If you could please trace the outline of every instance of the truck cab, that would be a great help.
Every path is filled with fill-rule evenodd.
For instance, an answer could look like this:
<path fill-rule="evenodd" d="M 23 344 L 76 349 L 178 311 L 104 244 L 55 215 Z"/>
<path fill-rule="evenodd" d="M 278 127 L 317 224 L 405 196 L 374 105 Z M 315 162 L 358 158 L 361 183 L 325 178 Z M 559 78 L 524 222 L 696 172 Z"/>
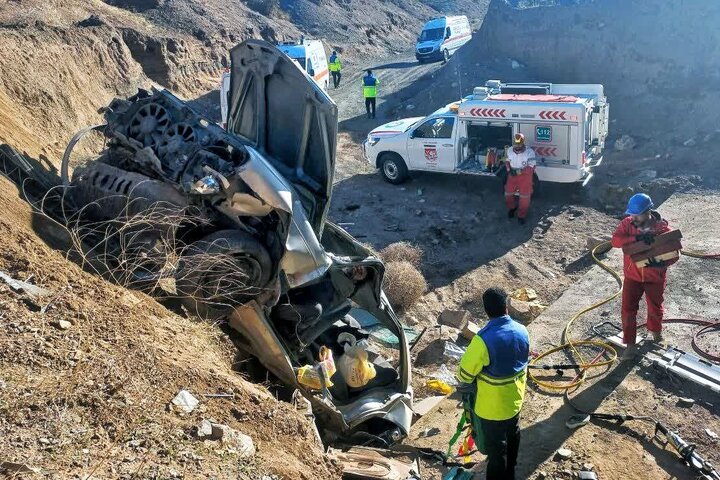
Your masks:
<path fill-rule="evenodd" d="M 587 184 L 592 176 L 592 169 L 600 165 L 605 139 L 607 135 L 609 106 L 600 85 L 506 84 L 494 80 L 474 89 L 473 94 L 440 109 L 425 117 L 416 117 L 390 122 L 371 131 L 363 145 L 366 158 L 379 169 L 386 180 L 392 183 L 402 183 L 412 170 L 470 174 L 486 176 L 502 176 L 504 172 L 503 163 L 515 133 L 523 133 L 530 148 L 534 150 L 537 160 L 536 174 L 538 181 Z"/>

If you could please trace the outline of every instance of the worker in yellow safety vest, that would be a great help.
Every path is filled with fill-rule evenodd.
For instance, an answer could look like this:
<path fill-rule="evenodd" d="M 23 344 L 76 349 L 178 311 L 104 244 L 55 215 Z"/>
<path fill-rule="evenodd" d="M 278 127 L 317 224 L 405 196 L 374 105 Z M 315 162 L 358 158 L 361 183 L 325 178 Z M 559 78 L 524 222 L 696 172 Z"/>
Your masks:
<path fill-rule="evenodd" d="M 373 75 L 372 70 L 368 69 L 365 76 L 362 78 L 363 88 L 363 94 L 365 101 L 366 110 L 368 119 L 375 118 L 376 105 L 377 87 L 380 83 L 378 79 Z"/>
<path fill-rule="evenodd" d="M 508 315 L 507 304 L 507 295 L 501 288 L 490 288 L 483 293 L 483 306 L 490 320 L 473 338 L 459 364 L 457 376 L 461 383 L 459 390 L 474 386 L 476 395 L 472 423 L 473 429 L 479 437 L 474 441 L 483 446 L 488 458 L 486 479 L 491 480 L 514 480 L 520 439 L 519 416 L 525 394 L 529 351 L 529 336 L 526 328 Z"/>
<path fill-rule="evenodd" d="M 341 75 L 342 64 L 340 59 L 336 51 L 333 51 L 329 59 L 328 67 L 333 79 L 333 84 L 335 89 L 337 89 L 340 83 Z"/>

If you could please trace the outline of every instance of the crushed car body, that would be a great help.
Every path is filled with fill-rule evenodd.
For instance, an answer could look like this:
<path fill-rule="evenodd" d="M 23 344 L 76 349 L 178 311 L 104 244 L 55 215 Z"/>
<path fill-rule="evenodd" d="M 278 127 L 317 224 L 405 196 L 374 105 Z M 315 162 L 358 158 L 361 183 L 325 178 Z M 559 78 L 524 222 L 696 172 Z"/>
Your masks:
<path fill-rule="evenodd" d="M 260 40 L 249 40 L 231 50 L 232 66 L 227 130 L 201 117 L 182 101 L 165 90 L 140 91 L 134 97 L 114 100 L 105 111 L 106 125 L 100 128 L 106 139 L 106 149 L 65 178 L 68 198 L 77 212 L 72 218 L 72 227 L 78 231 L 84 259 L 104 266 L 103 272 L 133 288 L 156 291 L 171 281 L 171 290 L 188 310 L 206 318 L 225 317 L 236 334 L 236 344 L 252 355 L 285 384 L 297 387 L 310 401 L 326 441 L 352 441 L 353 436 L 390 443 L 407 434 L 412 418 L 409 350 L 403 329 L 381 288 L 385 266 L 370 251 L 326 218 L 332 190 L 337 128 L 337 106 L 294 62 L 273 46 Z M 361 382 L 347 381 L 339 371 L 315 387 L 298 380 L 301 370 L 318 367 L 320 358 L 332 357 L 344 365 L 356 353 L 369 373 Z M 368 318 L 399 339 L 395 347 L 376 343 L 365 328 Z M 67 163 L 75 138 L 65 154 L 63 170 L 67 172 Z"/>

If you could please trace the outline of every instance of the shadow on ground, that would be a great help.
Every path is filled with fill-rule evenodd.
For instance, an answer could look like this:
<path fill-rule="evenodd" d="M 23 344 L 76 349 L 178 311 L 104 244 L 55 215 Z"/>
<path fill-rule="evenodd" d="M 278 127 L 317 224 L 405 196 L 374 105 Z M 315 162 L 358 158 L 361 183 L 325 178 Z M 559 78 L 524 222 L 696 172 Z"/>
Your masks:
<path fill-rule="evenodd" d="M 548 184 L 534 199 L 526 225 L 519 225 L 516 219 L 508 219 L 501 184 L 499 178 L 433 173 L 416 174 L 410 181 L 401 185 L 393 185 L 383 181 L 378 173 L 357 175 L 337 183 L 334 187 L 330 218 L 341 225 L 362 242 L 370 243 L 377 251 L 394 242 L 407 241 L 417 244 L 425 251 L 423 271 L 432 288 L 445 285 L 478 267 L 502 256 L 531 238 L 536 227 L 545 228 L 545 217 L 557 215 L 567 208 L 568 194 L 567 189 Z M 582 190 L 571 195 L 574 205 L 583 205 Z"/>

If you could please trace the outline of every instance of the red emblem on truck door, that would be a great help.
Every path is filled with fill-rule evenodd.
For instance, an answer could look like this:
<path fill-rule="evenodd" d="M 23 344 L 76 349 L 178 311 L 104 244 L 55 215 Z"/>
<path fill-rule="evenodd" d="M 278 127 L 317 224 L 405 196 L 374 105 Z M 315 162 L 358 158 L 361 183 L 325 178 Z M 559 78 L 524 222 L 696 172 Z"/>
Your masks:
<path fill-rule="evenodd" d="M 435 164 L 437 163 L 437 149 L 434 147 L 425 147 L 424 151 L 425 153 L 426 162 L 428 163 Z"/>

